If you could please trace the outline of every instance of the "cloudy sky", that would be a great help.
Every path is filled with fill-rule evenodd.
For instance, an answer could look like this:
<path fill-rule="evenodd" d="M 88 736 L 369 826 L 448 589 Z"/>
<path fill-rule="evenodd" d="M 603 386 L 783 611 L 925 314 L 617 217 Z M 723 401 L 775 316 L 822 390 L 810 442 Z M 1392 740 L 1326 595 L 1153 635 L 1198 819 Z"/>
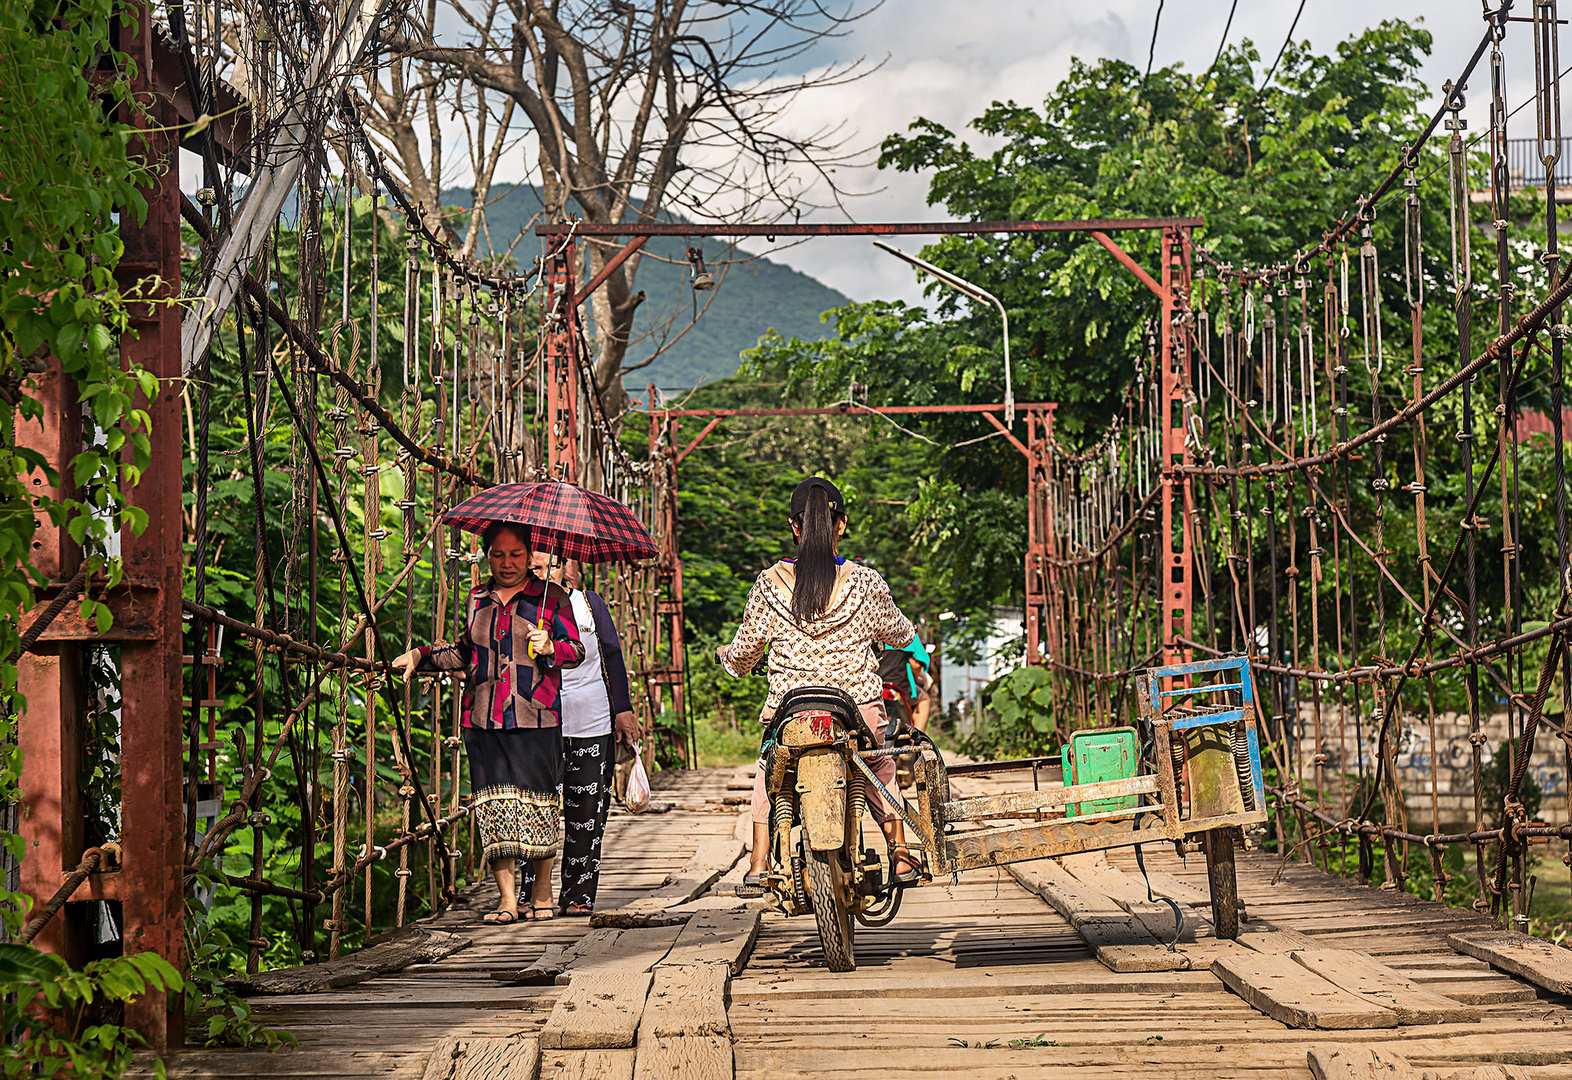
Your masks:
<path fill-rule="evenodd" d="M 849 146 L 873 147 L 921 115 L 959 133 L 994 100 L 1036 105 L 1066 75 L 1072 58 L 1117 57 L 1144 68 L 1160 0 L 886 0 L 838 37 L 825 39 L 777 74 L 786 79 L 861 59 L 877 69 L 858 82 L 800 94 L 780 122 L 796 134 L 839 127 Z M 1480 0 L 1306 0 L 1293 37 L 1321 51 L 1386 18 L 1418 20 L 1434 34 L 1434 49 L 1423 75 L 1435 89 L 1461 69 L 1483 32 Z M 1299 5 L 1295 0 L 1237 0 L 1230 25 L 1230 0 L 1164 0 L 1155 42 L 1154 66 L 1181 63 L 1190 71 L 1205 70 L 1222 42 L 1252 41 L 1268 65 L 1282 44 Z M 811 274 L 855 299 L 887 298 L 919 301 L 922 293 L 909 267 L 861 239 L 819 239 L 776 251 L 774 257 Z M 843 189 L 865 193 L 839 210 L 804 215 L 811 220 L 908 221 L 942 219 L 944 210 L 927 206 L 925 177 L 879 171 L 870 166 L 836 174 Z M 1519 105 L 1533 89 L 1531 26 L 1514 24 L 1505 46 L 1509 106 Z M 514 144 L 497 171 L 498 182 L 531 179 L 534 156 L 531 137 Z M 450 147 L 444 184 L 468 185 L 461 123 L 454 119 L 444 137 Z M 1468 114 L 1471 131 L 1485 129 L 1487 74 L 1474 78 Z M 200 176 L 194 155 L 182 154 L 182 186 L 194 193 Z M 1513 135 L 1531 135 L 1532 112 L 1526 110 L 1513 119 Z M 915 252 L 921 239 L 900 239 L 900 246 Z M 969 141 L 980 150 L 992 149 L 972 132 Z M 826 202 L 825 193 L 809 191 L 810 201 Z M 861 0 L 840 0 L 866 11 Z"/>
<path fill-rule="evenodd" d="M 996 99 L 1036 105 L 1067 72 L 1071 58 L 1116 57 L 1145 68 L 1158 0 L 1115 0 L 1089 3 L 1064 0 L 993 0 L 989 4 L 948 0 L 891 0 L 860 22 L 849 36 L 830 42 L 799 66 L 865 56 L 884 65 L 860 83 L 801 97 L 790 120 L 806 130 L 843 119 L 853 125 L 864 143 L 874 143 L 923 115 L 957 132 Z M 1436 38 L 1425 76 L 1436 87 L 1462 69 L 1483 31 L 1480 0 L 1308 0 L 1293 37 L 1323 51 L 1364 28 L 1389 18 L 1420 19 Z M 855 298 L 917 298 L 921 293 L 906 266 L 861 240 L 819 240 L 781 253 L 780 258 Z M 1182 62 L 1188 71 L 1205 70 L 1215 55 L 1229 16 L 1230 0 L 1165 0 L 1155 42 L 1155 66 Z M 926 206 L 926 182 L 922 177 L 871 170 L 847 182 L 878 192 L 853 201 L 851 208 L 860 221 L 923 220 L 944 217 L 942 209 Z M 1239 0 L 1227 38 L 1231 44 L 1250 39 L 1269 64 L 1282 44 L 1299 5 L 1291 0 Z M 1510 107 L 1532 91 L 1532 27 L 1517 23 L 1505 44 Z M 1470 98 L 1470 130 L 1485 128 L 1485 80 L 1475 77 Z M 1514 118 L 1518 134 L 1530 135 L 1531 111 Z M 900 245 L 914 251 L 921 243 L 913 237 Z"/>

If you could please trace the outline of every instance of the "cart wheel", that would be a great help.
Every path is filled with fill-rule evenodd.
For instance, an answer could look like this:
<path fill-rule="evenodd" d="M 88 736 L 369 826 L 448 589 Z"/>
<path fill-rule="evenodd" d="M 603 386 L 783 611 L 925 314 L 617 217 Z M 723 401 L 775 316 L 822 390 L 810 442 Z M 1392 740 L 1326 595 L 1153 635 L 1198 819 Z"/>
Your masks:
<path fill-rule="evenodd" d="M 853 938 L 853 926 L 848 903 L 851 876 L 843 869 L 840 853 L 836 851 L 817 851 L 807 850 L 807 876 L 812 896 L 812 907 L 828 969 L 833 972 L 848 972 L 856 969 Z"/>
<path fill-rule="evenodd" d="M 1237 939 L 1239 932 L 1239 907 L 1234 856 L 1233 828 L 1225 828 L 1205 832 L 1201 836 L 1207 864 L 1212 911 L 1216 937 L 1225 940 Z"/>

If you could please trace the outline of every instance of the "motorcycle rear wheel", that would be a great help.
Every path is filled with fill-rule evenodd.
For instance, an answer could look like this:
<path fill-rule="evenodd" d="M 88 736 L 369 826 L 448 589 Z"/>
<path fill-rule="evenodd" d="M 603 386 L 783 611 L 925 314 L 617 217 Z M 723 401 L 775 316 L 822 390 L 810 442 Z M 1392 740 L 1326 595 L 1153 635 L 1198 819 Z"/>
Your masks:
<path fill-rule="evenodd" d="M 856 969 L 853 934 L 853 924 L 848 903 L 850 892 L 850 874 L 843 868 L 840 852 L 807 850 L 807 875 L 812 896 L 812 907 L 828 970 L 835 972 L 848 972 Z"/>

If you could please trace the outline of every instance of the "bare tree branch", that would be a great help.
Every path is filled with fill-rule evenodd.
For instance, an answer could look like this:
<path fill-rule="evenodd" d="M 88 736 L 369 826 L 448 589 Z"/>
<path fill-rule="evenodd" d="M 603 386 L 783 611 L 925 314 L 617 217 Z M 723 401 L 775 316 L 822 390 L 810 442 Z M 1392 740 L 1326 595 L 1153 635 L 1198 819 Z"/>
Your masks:
<path fill-rule="evenodd" d="M 382 38 L 385 48 L 420 71 L 422 88 L 418 96 L 390 75 L 369 92 L 370 126 L 388 142 L 422 204 L 440 217 L 441 149 L 433 102 L 442 95 L 431 79 L 447 79 L 453 102 L 474 103 L 473 114 L 463 112 L 475 180 L 464 253 L 472 255 L 485 227 L 485 204 L 517 109 L 532 137 L 547 220 L 559 222 L 578 216 L 595 225 L 655 221 L 676 215 L 696 220 L 776 220 L 802 211 L 809 184 L 825 185 L 838 204 L 843 194 L 831 169 L 863 158 L 847 150 L 838 127 L 798 135 L 785 130 L 784 111 L 803 90 L 848 82 L 873 70 L 861 61 L 802 75 L 780 71 L 826 37 L 841 35 L 871 8 L 850 7 L 838 14 L 815 0 L 744 0 L 722 6 L 677 0 L 441 0 L 426 0 L 423 26 L 410 21 Z M 613 415 L 625 410 L 622 375 L 653 360 L 625 366 L 635 316 L 645 296 L 634 289 L 641 253 L 624 261 L 589 301 L 595 334 L 594 382 Z M 582 244 L 583 274 L 597 274 L 621 245 L 603 241 Z M 429 123 L 424 147 L 413 137 L 416 96 Z M 494 93 L 506 102 L 499 117 L 485 104 Z M 457 31 L 435 34 L 441 12 L 452 11 L 442 24 Z"/>

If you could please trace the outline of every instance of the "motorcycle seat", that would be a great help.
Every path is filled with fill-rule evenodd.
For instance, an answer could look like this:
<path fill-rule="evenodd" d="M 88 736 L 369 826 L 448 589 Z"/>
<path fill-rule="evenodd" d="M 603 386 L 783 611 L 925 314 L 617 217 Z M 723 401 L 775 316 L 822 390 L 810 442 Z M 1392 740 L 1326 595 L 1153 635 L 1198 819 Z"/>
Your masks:
<path fill-rule="evenodd" d="M 860 709 L 847 693 L 839 688 L 819 686 L 804 686 L 788 691 L 770 721 L 770 730 L 774 729 L 792 716 L 811 711 L 828 712 L 848 730 L 862 732 L 873 738 L 874 734 L 868 726 Z"/>

